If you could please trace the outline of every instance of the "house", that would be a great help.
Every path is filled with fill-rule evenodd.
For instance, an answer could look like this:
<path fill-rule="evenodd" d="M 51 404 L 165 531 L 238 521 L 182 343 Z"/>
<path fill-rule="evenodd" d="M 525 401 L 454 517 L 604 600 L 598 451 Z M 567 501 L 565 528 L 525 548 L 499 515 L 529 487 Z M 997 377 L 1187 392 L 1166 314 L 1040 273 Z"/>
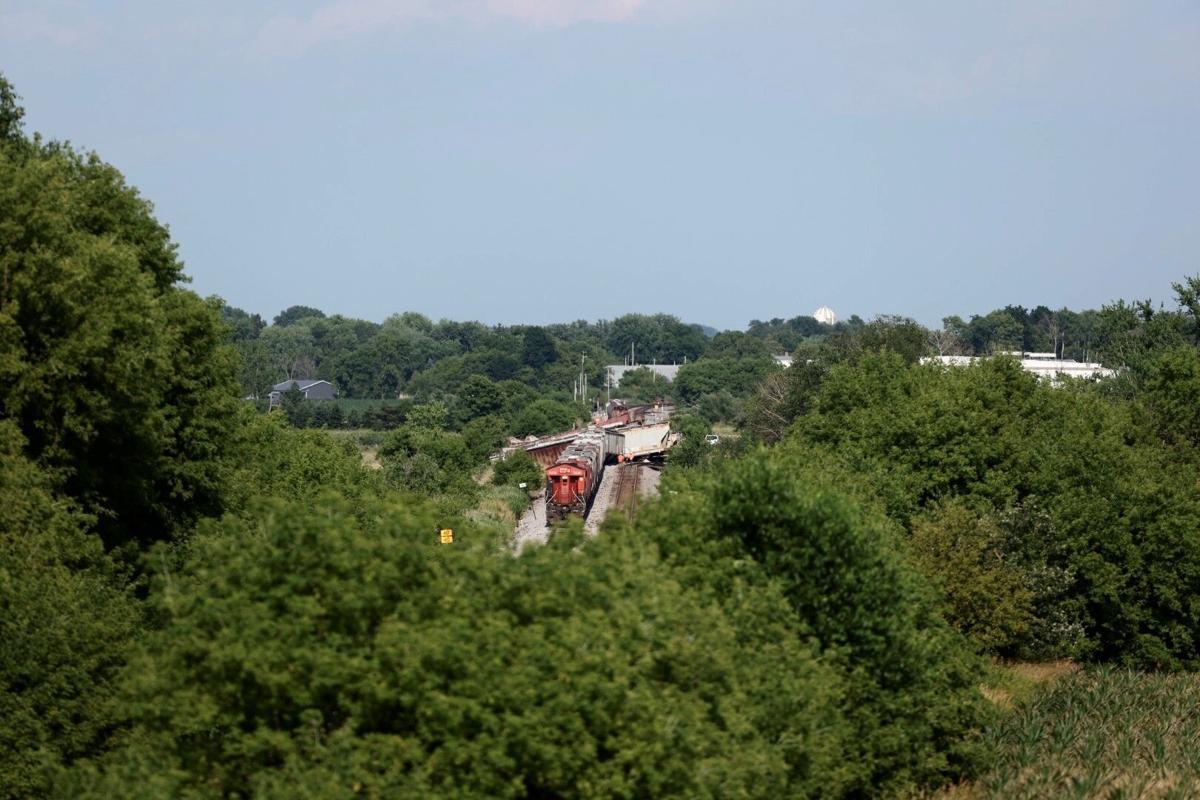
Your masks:
<path fill-rule="evenodd" d="M 308 400 L 326 400 L 335 399 L 337 395 L 335 387 L 329 382 L 324 380 L 302 379 L 293 379 L 274 385 L 268 396 L 271 408 L 280 405 L 283 395 L 295 386 L 304 396 Z"/>

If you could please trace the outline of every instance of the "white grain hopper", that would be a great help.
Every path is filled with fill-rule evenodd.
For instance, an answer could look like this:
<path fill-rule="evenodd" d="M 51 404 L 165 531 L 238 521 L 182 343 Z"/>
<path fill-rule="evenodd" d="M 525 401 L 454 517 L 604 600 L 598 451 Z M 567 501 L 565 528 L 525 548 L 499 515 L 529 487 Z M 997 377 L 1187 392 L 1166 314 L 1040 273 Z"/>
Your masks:
<path fill-rule="evenodd" d="M 631 425 L 606 431 L 608 455 L 612 459 L 628 460 L 664 452 L 672 446 L 678 438 L 677 434 L 672 434 L 668 421 L 654 424 Z"/>

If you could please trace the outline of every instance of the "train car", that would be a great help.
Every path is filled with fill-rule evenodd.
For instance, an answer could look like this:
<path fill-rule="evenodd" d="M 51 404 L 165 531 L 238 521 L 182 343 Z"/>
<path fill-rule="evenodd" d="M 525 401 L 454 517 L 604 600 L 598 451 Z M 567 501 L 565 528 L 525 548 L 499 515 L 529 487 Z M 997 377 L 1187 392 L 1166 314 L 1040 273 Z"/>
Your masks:
<path fill-rule="evenodd" d="M 583 517 L 590 508 L 601 479 L 607 452 L 605 434 L 603 430 L 590 429 L 583 432 L 563 451 L 554 464 L 546 469 L 546 517 L 547 525 L 572 515 Z"/>

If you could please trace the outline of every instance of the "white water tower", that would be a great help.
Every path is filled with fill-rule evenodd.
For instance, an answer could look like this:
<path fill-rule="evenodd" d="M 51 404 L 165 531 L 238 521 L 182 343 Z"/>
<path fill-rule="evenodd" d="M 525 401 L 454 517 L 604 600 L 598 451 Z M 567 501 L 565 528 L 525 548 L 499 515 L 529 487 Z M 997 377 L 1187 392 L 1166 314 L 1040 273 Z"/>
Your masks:
<path fill-rule="evenodd" d="M 819 323 L 830 326 L 835 325 L 837 321 L 837 317 L 834 311 L 827 306 L 820 306 L 812 315 Z"/>

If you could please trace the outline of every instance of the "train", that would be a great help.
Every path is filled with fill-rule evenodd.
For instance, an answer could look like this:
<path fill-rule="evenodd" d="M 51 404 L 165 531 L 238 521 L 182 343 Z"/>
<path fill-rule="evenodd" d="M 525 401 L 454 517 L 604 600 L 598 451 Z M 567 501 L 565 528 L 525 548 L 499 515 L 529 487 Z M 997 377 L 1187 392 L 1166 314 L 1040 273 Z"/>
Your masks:
<path fill-rule="evenodd" d="M 561 453 L 554 464 L 546 469 L 546 520 L 548 525 L 572 515 L 583 517 L 588 513 L 600 483 L 607 454 L 607 440 L 605 431 L 597 428 L 590 428 L 581 433 Z"/>
<path fill-rule="evenodd" d="M 546 520 L 548 525 L 570 516 L 587 516 L 601 481 L 606 460 L 620 462 L 648 459 L 656 459 L 661 462 L 663 454 L 679 440 L 679 434 L 671 432 L 669 422 L 624 423 L 617 426 L 593 426 L 582 432 L 564 449 L 553 464 L 546 468 Z"/>

